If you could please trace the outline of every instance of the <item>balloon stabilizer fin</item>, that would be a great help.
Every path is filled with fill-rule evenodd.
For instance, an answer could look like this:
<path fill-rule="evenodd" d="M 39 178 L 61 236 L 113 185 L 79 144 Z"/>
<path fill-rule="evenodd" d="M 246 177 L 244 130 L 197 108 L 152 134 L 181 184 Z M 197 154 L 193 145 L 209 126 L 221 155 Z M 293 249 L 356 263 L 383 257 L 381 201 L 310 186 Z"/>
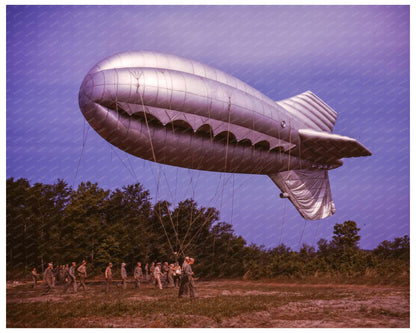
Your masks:
<path fill-rule="evenodd" d="M 318 220 L 323 219 L 332 215 L 335 213 L 335 206 L 332 197 L 328 175 L 328 170 L 291 170 L 269 175 L 269 176 L 282 192 L 280 196 L 283 198 L 287 198 L 291 201 L 303 218 L 310 220 Z"/>

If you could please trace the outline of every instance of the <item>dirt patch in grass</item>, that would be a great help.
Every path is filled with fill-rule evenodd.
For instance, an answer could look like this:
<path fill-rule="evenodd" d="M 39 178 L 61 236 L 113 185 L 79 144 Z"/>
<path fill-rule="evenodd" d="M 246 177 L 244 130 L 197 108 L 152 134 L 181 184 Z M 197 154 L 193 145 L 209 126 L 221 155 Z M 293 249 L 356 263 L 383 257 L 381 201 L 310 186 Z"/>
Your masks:
<path fill-rule="evenodd" d="M 133 288 L 133 283 L 129 284 L 126 290 L 114 287 L 106 294 L 104 284 L 97 282 L 88 284 L 88 290 L 63 294 L 63 286 L 57 286 L 47 295 L 42 295 L 43 285 L 33 290 L 30 283 L 7 283 L 7 301 L 6 327 L 84 327 L 88 328 L 99 327 L 153 327 L 157 328 L 176 327 L 187 327 L 191 328 L 208 327 L 226 328 L 230 327 L 247 328 L 257 327 L 318 328 L 357 328 L 378 327 L 383 328 L 410 327 L 410 287 L 324 284 L 308 284 L 229 280 L 207 281 L 197 281 L 197 299 L 177 299 L 178 288 L 159 290 L 148 284 L 143 284 L 140 290 Z"/>

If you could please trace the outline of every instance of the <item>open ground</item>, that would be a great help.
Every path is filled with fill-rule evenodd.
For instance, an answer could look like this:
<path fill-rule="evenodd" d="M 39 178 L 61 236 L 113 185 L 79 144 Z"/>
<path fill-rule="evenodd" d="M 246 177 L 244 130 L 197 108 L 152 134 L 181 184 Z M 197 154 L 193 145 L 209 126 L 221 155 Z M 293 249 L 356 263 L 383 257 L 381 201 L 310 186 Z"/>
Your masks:
<path fill-rule="evenodd" d="M 142 284 L 141 289 L 134 289 L 131 282 L 125 290 L 114 285 L 109 293 L 105 293 L 104 281 L 89 281 L 87 291 L 80 290 L 77 294 L 67 293 L 63 295 L 63 286 L 57 286 L 47 295 L 42 295 L 44 285 L 40 285 L 34 290 L 29 282 L 11 282 L 7 284 L 7 327 L 11 328 L 68 327 L 90 327 L 154 327 L 161 328 L 170 327 L 261 328 L 275 327 L 294 328 L 403 328 L 410 327 L 410 288 L 406 286 L 282 283 L 271 281 L 217 280 L 213 281 L 197 281 L 197 299 L 177 299 L 178 288 L 155 289 L 149 284 Z"/>

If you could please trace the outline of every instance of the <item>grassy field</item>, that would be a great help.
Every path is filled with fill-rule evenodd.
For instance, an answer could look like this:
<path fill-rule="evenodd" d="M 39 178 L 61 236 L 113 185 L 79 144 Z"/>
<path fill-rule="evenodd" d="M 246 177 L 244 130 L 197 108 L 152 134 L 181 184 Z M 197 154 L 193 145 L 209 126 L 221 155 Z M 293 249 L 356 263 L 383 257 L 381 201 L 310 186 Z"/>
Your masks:
<path fill-rule="evenodd" d="M 216 280 L 218 281 L 197 281 L 197 299 L 181 299 L 177 297 L 178 289 L 172 288 L 161 290 L 155 289 L 148 284 L 142 284 L 141 290 L 133 289 L 133 284 L 129 284 L 126 290 L 113 286 L 109 293 L 105 293 L 105 285 L 100 282 L 89 283 L 86 291 L 80 291 L 76 294 L 69 293 L 63 294 L 63 286 L 57 286 L 47 295 L 42 296 L 43 284 L 33 291 L 30 283 L 21 283 L 7 284 L 7 295 L 6 322 L 8 328 L 63 327 L 68 328 L 83 327 L 256 327 L 410 327 L 410 288 L 406 286 L 356 285 L 328 284 L 283 283 L 266 281 Z"/>

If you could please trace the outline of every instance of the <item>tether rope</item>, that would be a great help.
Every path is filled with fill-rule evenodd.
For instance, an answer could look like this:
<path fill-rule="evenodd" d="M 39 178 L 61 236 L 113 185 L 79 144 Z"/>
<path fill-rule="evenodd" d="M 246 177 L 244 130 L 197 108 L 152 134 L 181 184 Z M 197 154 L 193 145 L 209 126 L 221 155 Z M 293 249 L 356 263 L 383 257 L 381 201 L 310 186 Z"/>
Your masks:
<path fill-rule="evenodd" d="M 89 129 L 89 125 L 85 131 L 85 127 L 86 121 L 84 117 L 83 128 L 83 137 L 82 148 L 80 154 L 76 171 L 73 182 L 72 186 L 73 188 L 77 177 L 81 161 L 86 143 Z"/>
<path fill-rule="evenodd" d="M 137 177 L 135 173 L 133 168 L 132 167 L 130 163 L 130 167 L 126 165 L 126 164 L 122 159 L 117 153 L 117 152 L 114 148 L 112 144 L 109 144 L 111 150 L 115 155 L 121 162 L 125 168 L 129 171 L 130 174 L 136 182 L 138 182 Z"/>
<path fill-rule="evenodd" d="M 148 121 L 145 107 L 142 94 L 140 93 L 139 89 L 140 85 L 139 82 L 140 76 L 139 76 L 135 79 L 137 79 L 137 87 L 136 91 L 140 97 L 141 103 L 142 103 L 143 111 L 144 116 L 148 134 L 150 144 L 152 153 L 153 161 L 155 162 L 155 166 L 157 170 L 158 180 L 159 183 L 160 181 L 160 173 L 157 165 L 157 161 L 155 152 L 152 139 L 149 125 Z M 166 202 L 166 207 L 172 227 L 174 231 L 176 239 L 179 244 L 178 234 L 177 232 L 171 216 L 170 210 Z M 169 245 L 172 252 L 173 253 L 175 252 L 169 238 L 162 220 L 162 217 L 158 214 L 162 226 Z"/>
<path fill-rule="evenodd" d="M 306 224 L 306 220 L 305 219 L 304 224 L 301 235 L 298 246 L 299 250 L 300 248 L 300 246 L 302 241 L 305 228 Z"/>

